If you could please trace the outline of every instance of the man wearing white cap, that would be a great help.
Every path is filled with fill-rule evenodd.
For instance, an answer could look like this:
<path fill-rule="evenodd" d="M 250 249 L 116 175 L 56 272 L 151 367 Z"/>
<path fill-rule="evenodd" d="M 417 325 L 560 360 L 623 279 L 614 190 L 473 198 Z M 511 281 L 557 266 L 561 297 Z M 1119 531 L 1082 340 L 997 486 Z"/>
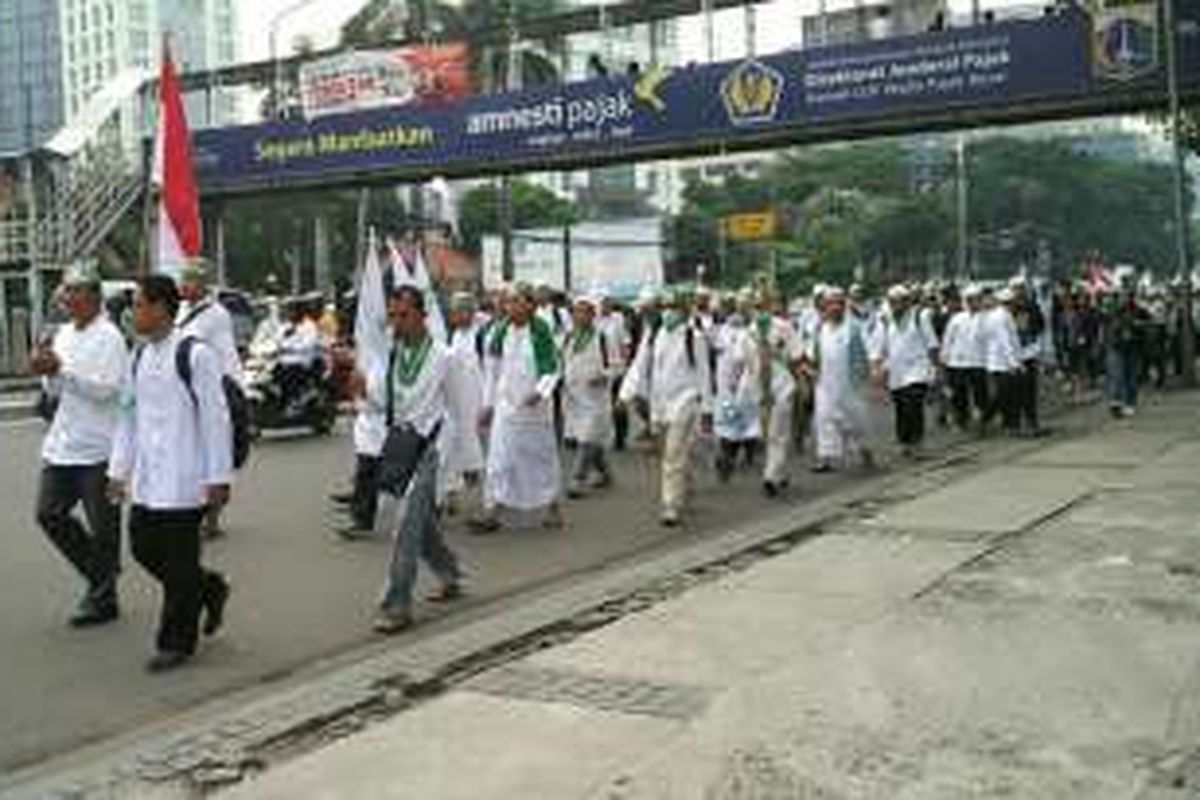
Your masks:
<path fill-rule="evenodd" d="M 649 401 L 652 426 L 665 430 L 662 463 L 662 524 L 671 527 L 679 525 L 687 497 L 693 465 L 692 452 L 699 427 L 711 429 L 712 388 L 708 344 L 706 338 L 690 318 L 685 298 L 677 294 L 671 297 L 658 328 L 650 333 L 640 349 L 622 387 L 621 400 L 627 403 L 639 398 Z"/>
<path fill-rule="evenodd" d="M 202 259 L 197 258 L 189 261 L 181 270 L 178 283 L 181 303 L 175 325 L 182 336 L 198 339 L 208 344 L 217 355 L 223 374 L 240 386 L 242 382 L 241 364 L 237 349 L 232 317 L 208 286 L 210 275 L 207 263 Z M 206 510 L 200 533 L 206 539 L 216 538 L 224 534 L 220 522 L 223 506 L 212 504 Z"/>
<path fill-rule="evenodd" d="M 765 461 L 763 473 L 763 491 L 769 497 L 774 497 L 789 484 L 787 465 L 794 436 L 793 421 L 799 366 L 804 354 L 799 338 L 786 315 L 785 307 L 778 295 L 765 289 L 759 294 L 754 330 L 759 367 L 757 371 L 759 376 L 762 413 L 762 435 L 765 442 Z"/>
<path fill-rule="evenodd" d="M 521 510 L 545 509 L 544 526 L 562 527 L 559 499 L 561 488 L 561 469 L 555 432 L 553 399 L 560 380 L 559 354 L 550 324 L 536 314 L 533 289 L 521 283 L 507 296 L 506 317 L 492 328 L 487 342 L 483 408 L 480 423 L 490 430 L 485 482 L 485 510 L 472 526 L 477 533 L 488 533 L 500 528 L 499 507 Z"/>
<path fill-rule="evenodd" d="M 813 424 L 817 459 L 812 471 L 827 472 L 845 463 L 848 457 L 857 454 L 867 468 L 874 465 L 873 455 L 865 445 L 868 415 L 866 399 L 863 394 L 870 371 L 867 331 L 859 320 L 846 313 L 846 297 L 840 288 L 833 287 L 825 293 L 823 300 L 823 320 L 805 357 L 807 369 L 815 376 Z"/>
<path fill-rule="evenodd" d="M 969 285 L 962 292 L 963 308 L 954 314 L 947 323 L 941 350 L 942 362 L 946 369 L 951 396 L 951 407 L 955 423 L 960 430 L 967 431 L 972 419 L 972 403 L 981 419 L 988 409 L 986 367 L 986 354 L 982 328 L 983 317 L 981 311 L 982 291 L 978 285 Z"/>
<path fill-rule="evenodd" d="M 458 493 L 475 484 L 484 467 L 484 455 L 478 428 L 478 420 L 483 402 L 483 368 L 486 343 L 486 328 L 478 321 L 475 297 L 471 293 L 459 291 L 450 297 L 447 319 L 450 335 L 447 381 L 450 389 L 447 394 L 448 408 L 446 432 L 443 436 L 442 468 L 445 476 L 443 481 L 445 492 Z"/>
<path fill-rule="evenodd" d="M 997 305 L 987 312 L 982 324 L 986 367 L 989 376 L 991 402 L 984 420 L 985 426 L 999 411 L 1007 434 L 1016 435 L 1019 424 L 1018 389 L 1019 374 L 1022 367 L 1020 356 L 1020 344 L 1011 308 L 1016 296 L 1010 288 L 1003 288 L 996 295 Z"/>
<path fill-rule="evenodd" d="M 176 325 L 182 335 L 197 338 L 207 343 L 217 354 L 221 364 L 223 373 L 241 382 L 241 365 L 237 350 L 235 333 L 232 317 L 209 287 L 208 282 L 210 277 L 208 265 L 201 259 L 193 259 L 184 266 L 179 276 L 179 291 L 182 302 L 178 314 Z"/>
<path fill-rule="evenodd" d="M 625 449 L 629 425 L 628 411 L 618 402 L 619 386 L 626 366 L 632 355 L 632 345 L 628 325 L 624 314 L 614 306 L 613 302 L 606 292 L 601 291 L 596 294 L 598 307 L 595 324 L 609 346 L 608 360 L 613 372 L 613 379 L 610 394 L 614 427 L 614 450 L 621 451 Z"/>
<path fill-rule="evenodd" d="M 121 552 L 120 509 L 106 498 L 107 466 L 118 421 L 120 393 L 128 370 L 128 354 L 122 334 L 103 313 L 100 276 L 93 268 L 75 267 L 64 278 L 64 301 L 72 320 L 58 329 L 50 346 L 37 349 L 32 360 L 33 372 L 47 380 L 48 392 L 59 400 L 42 445 L 42 470 L 37 502 L 37 520 L 49 539 L 87 582 L 87 590 L 69 623 L 79 628 L 109 622 L 118 617 L 117 581 Z M 81 503 L 89 526 L 85 527 L 71 512 L 76 505 Z"/>
<path fill-rule="evenodd" d="M 566 436 L 577 443 L 576 462 L 567 493 L 569 497 L 581 497 L 586 488 L 597 489 L 607 487 L 613 481 L 604 449 L 612 439 L 613 428 L 610 387 L 618 368 L 610 359 L 613 347 L 595 321 L 597 299 L 579 296 L 573 303 L 571 331 L 565 335 L 562 346 L 564 377 L 564 404 Z"/>
<path fill-rule="evenodd" d="M 761 390 L 759 349 L 750 323 L 754 315 L 754 291 L 746 288 L 739 296 L 737 309 L 719 325 L 709 343 L 715 349 L 714 396 L 714 430 L 720 449 L 716 464 L 719 478 L 727 482 L 736 466 L 738 454 L 744 451 L 747 463 L 751 462 L 755 448 L 762 435 L 759 411 Z"/>
<path fill-rule="evenodd" d="M 912 304 L 909 289 L 896 284 L 888 292 L 888 311 L 881 321 L 872 349 L 873 368 L 878 380 L 886 379 L 895 411 L 895 431 L 904 456 L 910 458 L 917 457 L 925 436 L 925 403 L 929 387 L 934 382 L 938 342 L 928 316 Z"/>

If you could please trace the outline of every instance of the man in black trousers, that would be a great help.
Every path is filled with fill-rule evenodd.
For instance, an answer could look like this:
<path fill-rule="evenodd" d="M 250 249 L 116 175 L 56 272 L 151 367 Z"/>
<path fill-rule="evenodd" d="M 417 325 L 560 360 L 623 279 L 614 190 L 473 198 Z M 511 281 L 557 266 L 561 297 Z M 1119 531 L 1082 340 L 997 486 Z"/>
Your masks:
<path fill-rule="evenodd" d="M 163 274 L 142 279 L 134 300 L 134 320 L 138 334 L 146 340 L 133 354 L 129 386 L 121 413 L 109 468 L 109 489 L 112 499 L 131 498 L 130 533 L 134 558 L 162 585 L 163 599 L 157 637 L 157 654 L 146 664 L 150 672 L 168 671 L 186 663 L 196 650 L 202 612 L 204 634 L 213 635 L 221 625 L 230 586 L 220 574 L 202 568 L 200 561 L 200 526 L 207 505 L 228 502 L 233 469 L 232 434 L 217 355 L 204 342 L 183 336 L 174 326 L 180 296 L 173 280 Z"/>
<path fill-rule="evenodd" d="M 72 320 L 58 329 L 51 344 L 39 347 L 32 357 L 33 372 L 44 377 L 48 394 L 56 400 L 54 415 L 42 444 L 43 465 L 37 503 L 36 518 L 50 540 L 86 580 L 87 589 L 69 623 L 76 628 L 108 623 L 119 616 L 117 585 L 121 548 L 119 507 L 109 501 L 105 493 L 107 465 L 118 420 L 118 402 L 128 368 L 127 348 L 122 333 L 103 313 L 99 272 L 85 266 L 69 270 L 63 282 L 63 300 Z M 82 504 L 87 527 L 71 513 L 76 504 Z"/>

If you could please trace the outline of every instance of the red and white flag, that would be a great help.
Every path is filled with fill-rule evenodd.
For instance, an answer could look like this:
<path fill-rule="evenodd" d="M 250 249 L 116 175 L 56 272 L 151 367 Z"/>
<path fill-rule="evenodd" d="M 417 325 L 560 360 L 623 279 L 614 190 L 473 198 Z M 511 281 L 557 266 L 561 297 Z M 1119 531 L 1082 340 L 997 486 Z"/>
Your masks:
<path fill-rule="evenodd" d="M 193 166 L 189 131 L 180 88 L 168 45 L 164 40 L 159 86 L 159 110 L 152 175 L 152 182 L 159 192 L 157 224 L 157 240 L 154 255 L 154 271 L 176 276 L 187 262 L 201 253 L 201 227 L 198 196 Z"/>

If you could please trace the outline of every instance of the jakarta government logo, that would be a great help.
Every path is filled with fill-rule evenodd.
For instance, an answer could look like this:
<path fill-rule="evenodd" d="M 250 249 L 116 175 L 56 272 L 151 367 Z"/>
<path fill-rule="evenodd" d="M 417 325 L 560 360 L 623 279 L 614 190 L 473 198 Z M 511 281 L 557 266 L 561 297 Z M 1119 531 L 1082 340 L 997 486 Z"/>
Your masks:
<path fill-rule="evenodd" d="M 720 89 L 723 101 L 730 120 L 736 125 L 750 125 L 771 122 L 776 118 L 785 83 L 783 75 L 777 70 L 758 61 L 750 60 L 737 65 L 722 81 Z"/>
<path fill-rule="evenodd" d="M 1157 64 L 1157 4 L 1149 0 L 1096 0 L 1093 13 L 1095 66 L 1100 77 L 1127 81 L 1153 69 Z"/>

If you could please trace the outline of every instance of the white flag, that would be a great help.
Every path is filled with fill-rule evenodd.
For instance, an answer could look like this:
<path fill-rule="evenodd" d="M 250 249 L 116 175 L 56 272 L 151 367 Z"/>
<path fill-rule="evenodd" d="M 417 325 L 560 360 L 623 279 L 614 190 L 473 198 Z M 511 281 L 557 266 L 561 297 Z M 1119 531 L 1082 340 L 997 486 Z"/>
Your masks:
<path fill-rule="evenodd" d="M 411 285 L 418 289 L 425 298 L 426 322 L 430 334 L 439 341 L 447 343 L 447 331 L 436 288 L 431 281 L 421 249 L 416 247 L 403 252 L 389 239 L 388 246 L 391 257 L 394 285 Z"/>
<path fill-rule="evenodd" d="M 383 275 L 381 269 L 375 232 L 373 228 L 369 233 L 366 259 L 361 271 L 357 302 L 355 324 L 356 365 L 361 374 L 368 375 L 385 368 L 389 357 L 390 345 Z"/>

